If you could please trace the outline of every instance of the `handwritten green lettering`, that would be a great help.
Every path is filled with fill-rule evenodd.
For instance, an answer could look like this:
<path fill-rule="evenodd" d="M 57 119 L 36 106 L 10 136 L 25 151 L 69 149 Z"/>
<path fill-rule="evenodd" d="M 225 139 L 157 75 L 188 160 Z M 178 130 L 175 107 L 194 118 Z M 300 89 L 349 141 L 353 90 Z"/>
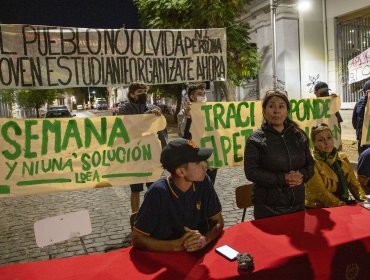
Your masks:
<path fill-rule="evenodd" d="M 37 120 L 26 120 L 25 123 L 25 150 L 24 157 L 27 158 L 33 158 L 37 157 L 37 153 L 35 152 L 31 152 L 31 140 L 35 140 L 39 139 L 39 136 L 37 134 L 33 134 L 31 133 L 32 129 L 32 125 L 33 126 L 38 124 Z"/>
<path fill-rule="evenodd" d="M 121 118 L 115 118 L 115 121 L 112 128 L 111 133 L 109 137 L 108 146 L 111 147 L 112 147 L 114 143 L 116 138 L 122 138 L 125 144 L 130 142 L 129 136 L 127 131 L 125 127 Z"/>
<path fill-rule="evenodd" d="M 62 145 L 62 149 L 65 151 L 69 143 L 69 139 L 72 138 L 74 138 L 75 139 L 77 148 L 81 148 L 83 146 L 82 141 L 78 128 L 76 120 L 72 120 L 72 119 L 68 121 L 68 122 L 63 140 Z"/>
<path fill-rule="evenodd" d="M 207 147 L 207 143 L 210 142 L 213 149 L 213 155 L 214 161 L 210 161 L 208 160 L 209 165 L 217 167 L 221 167 L 222 166 L 222 162 L 219 158 L 218 151 L 214 136 L 205 136 L 207 137 L 203 137 L 200 142 L 201 147 Z"/>
<path fill-rule="evenodd" d="M 15 135 L 20 136 L 18 135 L 22 135 L 22 133 L 21 129 L 15 121 L 9 121 L 3 125 L 1 129 L 1 133 L 5 141 L 14 147 L 14 152 L 10 152 L 9 150 L 3 150 L 2 153 L 8 160 L 14 160 L 20 156 L 21 152 L 21 146 L 18 142 L 14 140 L 9 137 L 8 131 L 11 127 L 13 130 Z"/>
<path fill-rule="evenodd" d="M 100 119 L 101 125 L 101 130 L 100 128 L 101 134 L 99 134 L 97 129 L 94 124 L 90 119 L 86 118 L 84 119 L 85 135 L 85 148 L 89 148 L 91 144 L 91 139 L 92 133 L 100 145 L 101 145 L 105 144 L 107 140 L 107 120 L 104 116 Z"/>
<path fill-rule="evenodd" d="M 54 152 L 58 154 L 61 150 L 61 124 L 60 120 L 55 120 L 53 123 L 49 120 L 44 120 L 42 124 L 42 136 L 41 151 L 41 155 L 46 155 L 48 152 L 49 132 L 54 133 Z"/>

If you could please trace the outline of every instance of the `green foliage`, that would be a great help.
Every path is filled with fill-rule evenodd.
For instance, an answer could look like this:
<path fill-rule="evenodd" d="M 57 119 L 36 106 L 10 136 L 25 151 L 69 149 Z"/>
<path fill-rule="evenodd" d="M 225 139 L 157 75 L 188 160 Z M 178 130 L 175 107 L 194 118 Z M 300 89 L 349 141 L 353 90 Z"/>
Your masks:
<path fill-rule="evenodd" d="M 185 84 L 166 84 L 164 85 L 154 85 L 150 86 L 148 92 L 153 94 L 154 96 L 169 97 L 171 98 L 172 97 L 175 95 L 180 95 L 181 98 L 181 93 L 184 88 L 185 88 Z"/>
<path fill-rule="evenodd" d="M 57 97 L 60 90 L 52 89 L 49 89 L 45 90 L 19 90 L 16 96 L 17 96 L 17 101 L 19 105 L 20 106 L 24 108 L 35 108 L 37 113 L 37 117 L 39 117 L 39 108 L 40 108 L 46 104 L 44 103 L 50 104 L 54 103 L 53 102 Z"/>
<path fill-rule="evenodd" d="M 186 88 L 186 84 L 180 83 L 182 84 L 174 84 L 154 85 L 149 87 L 149 91 L 148 92 L 152 94 L 155 99 L 158 97 L 167 97 L 176 100 L 177 105 L 176 114 L 179 112 L 181 105 L 182 90 Z M 177 121 L 176 117 L 174 120 Z"/>
<path fill-rule="evenodd" d="M 251 0 L 147 0 L 134 0 L 137 6 L 141 17 L 141 22 L 145 28 L 158 28 L 177 29 L 184 28 L 188 29 L 197 28 L 226 28 L 227 38 L 227 62 L 228 70 L 227 74 L 233 85 L 239 85 L 244 80 L 254 79 L 259 70 L 259 57 L 256 46 L 250 43 L 249 30 L 248 24 L 239 20 L 244 8 Z"/>
<path fill-rule="evenodd" d="M 15 95 L 13 90 L 5 89 L 7 90 L 0 90 L 0 95 L 1 101 L 5 103 L 6 104 L 11 107 L 12 105 L 15 101 Z"/>

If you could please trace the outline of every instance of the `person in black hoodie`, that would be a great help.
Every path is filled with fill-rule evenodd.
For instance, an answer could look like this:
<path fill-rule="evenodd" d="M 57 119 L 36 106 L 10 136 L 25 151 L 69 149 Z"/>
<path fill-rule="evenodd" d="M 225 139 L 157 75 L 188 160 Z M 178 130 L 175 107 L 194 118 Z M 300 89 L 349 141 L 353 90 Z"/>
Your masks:
<path fill-rule="evenodd" d="M 368 148 L 370 147 L 370 145 L 362 145 L 361 141 L 362 135 L 362 130 L 365 112 L 365 110 L 367 103 L 368 98 L 367 93 L 370 89 L 370 80 L 369 80 L 364 84 L 363 91 L 363 95 L 356 104 L 353 111 L 352 119 L 352 123 L 353 127 L 356 131 L 356 138 L 358 142 L 358 153 L 359 155 Z"/>
<path fill-rule="evenodd" d="M 276 91 L 268 91 L 262 103 L 264 121 L 260 129 L 257 129 L 246 141 L 244 157 L 244 169 L 247 179 L 254 182 L 254 186 L 252 198 L 254 206 L 254 218 L 256 219 L 296 212 L 305 209 L 305 194 L 304 183 L 308 181 L 313 175 L 314 171 L 314 162 L 310 152 L 308 138 L 304 131 L 299 128 L 293 121 L 288 118 L 288 114 L 290 107 L 286 92 Z"/>
<path fill-rule="evenodd" d="M 119 109 L 118 114 L 121 115 L 149 114 L 151 113 L 161 117 L 161 112 L 160 108 L 152 104 L 147 103 L 147 92 L 148 88 L 144 82 L 140 81 L 136 81 L 129 84 L 128 90 L 128 94 L 127 94 L 129 102 L 123 104 Z M 143 183 L 130 185 L 131 191 L 131 205 L 132 213 L 136 213 L 139 209 L 140 203 L 140 192 L 143 191 Z M 158 137 L 161 143 L 162 148 L 167 145 L 167 129 L 158 132 Z M 148 183 L 147 181 L 146 186 L 149 187 L 153 182 Z"/>

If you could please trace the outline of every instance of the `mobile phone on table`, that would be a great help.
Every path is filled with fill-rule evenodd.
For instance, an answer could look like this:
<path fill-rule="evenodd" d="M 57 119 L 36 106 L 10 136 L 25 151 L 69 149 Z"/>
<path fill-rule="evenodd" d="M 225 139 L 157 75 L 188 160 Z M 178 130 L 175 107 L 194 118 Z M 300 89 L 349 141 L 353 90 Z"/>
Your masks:
<path fill-rule="evenodd" d="M 227 245 L 223 245 L 215 249 L 217 253 L 221 254 L 223 256 L 229 260 L 232 261 L 236 259 L 239 252 Z"/>

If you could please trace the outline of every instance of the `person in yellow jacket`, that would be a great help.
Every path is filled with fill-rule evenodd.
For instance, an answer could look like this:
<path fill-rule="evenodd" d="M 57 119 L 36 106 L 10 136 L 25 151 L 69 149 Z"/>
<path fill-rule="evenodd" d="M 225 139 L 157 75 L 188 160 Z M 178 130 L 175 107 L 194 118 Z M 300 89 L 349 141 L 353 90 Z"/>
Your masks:
<path fill-rule="evenodd" d="M 312 127 L 310 136 L 314 145 L 313 154 L 315 164 L 314 171 L 314 175 L 305 185 L 305 207 L 310 208 L 333 207 L 356 203 L 356 201 L 364 201 L 367 199 L 364 191 L 359 183 L 347 157 L 344 153 L 338 152 L 334 145 L 334 141 L 332 132 L 326 124 L 321 124 Z M 356 200 L 350 200 L 350 192 Z"/>

